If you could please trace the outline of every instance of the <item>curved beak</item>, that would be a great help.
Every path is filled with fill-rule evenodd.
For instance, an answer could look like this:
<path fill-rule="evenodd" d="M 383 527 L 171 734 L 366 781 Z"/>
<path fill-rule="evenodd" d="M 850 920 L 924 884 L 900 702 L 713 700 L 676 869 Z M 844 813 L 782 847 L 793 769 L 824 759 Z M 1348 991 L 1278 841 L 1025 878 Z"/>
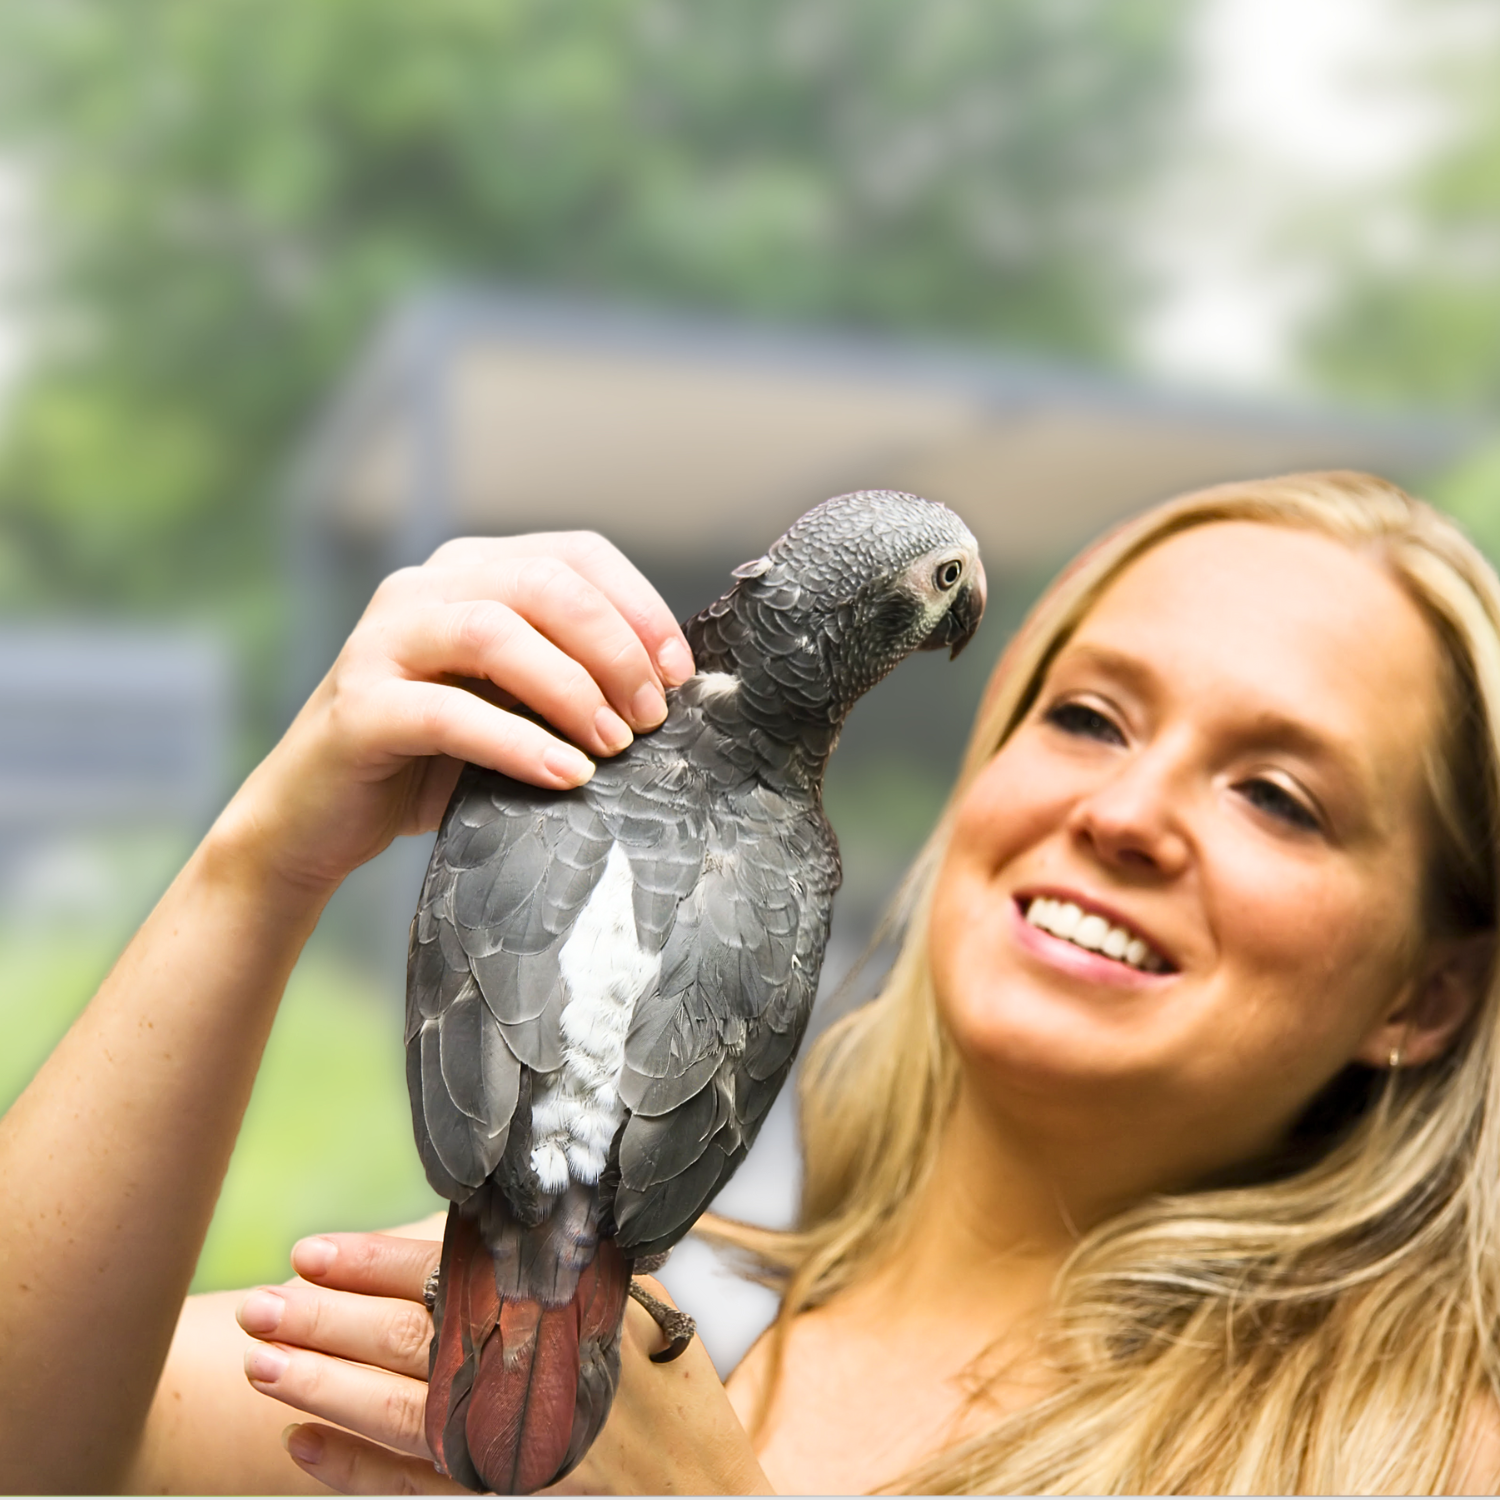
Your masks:
<path fill-rule="evenodd" d="M 976 559 L 973 572 L 957 591 L 946 613 L 918 649 L 925 651 L 950 648 L 950 660 L 956 658 L 973 637 L 981 621 L 987 597 L 986 579 L 982 564 Z"/>

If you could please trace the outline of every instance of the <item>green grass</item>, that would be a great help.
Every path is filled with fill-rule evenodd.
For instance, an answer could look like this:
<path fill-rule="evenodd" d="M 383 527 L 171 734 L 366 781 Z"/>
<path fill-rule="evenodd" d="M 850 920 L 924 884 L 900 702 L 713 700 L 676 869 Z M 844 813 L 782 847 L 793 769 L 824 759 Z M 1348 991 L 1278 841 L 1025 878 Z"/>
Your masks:
<path fill-rule="evenodd" d="M 313 950 L 299 963 L 278 1016 L 195 1277 L 194 1291 L 231 1287 L 288 1276 L 287 1251 L 300 1235 L 325 1230 L 379 1228 L 416 1219 L 443 1205 L 426 1183 L 413 1141 L 404 1072 L 400 1010 L 393 997 L 332 952 Z"/>
<path fill-rule="evenodd" d="M 825 809 L 840 840 L 844 878 L 838 901 L 861 911 L 870 920 L 884 906 L 937 821 L 948 792 L 947 779 L 916 759 L 874 754 L 862 760 L 842 764 L 834 758 L 825 788 Z"/>
<path fill-rule="evenodd" d="M 113 931 L 87 931 L 82 935 L 45 929 L 0 929 L 0 1104 L 7 1108 L 32 1077 L 97 987 L 113 960 L 117 946 Z"/>
<path fill-rule="evenodd" d="M 395 998 L 330 947 L 310 949 L 294 973 L 272 1034 L 192 1287 L 202 1291 L 286 1278 L 288 1250 L 297 1237 L 320 1230 L 381 1227 L 412 1220 L 441 1206 L 425 1182 L 412 1140 L 403 1069 L 400 1011 Z M 96 988 L 125 939 L 118 922 L 78 931 L 50 926 L 0 929 L 0 1107 L 6 1107 L 26 1084 Z"/>

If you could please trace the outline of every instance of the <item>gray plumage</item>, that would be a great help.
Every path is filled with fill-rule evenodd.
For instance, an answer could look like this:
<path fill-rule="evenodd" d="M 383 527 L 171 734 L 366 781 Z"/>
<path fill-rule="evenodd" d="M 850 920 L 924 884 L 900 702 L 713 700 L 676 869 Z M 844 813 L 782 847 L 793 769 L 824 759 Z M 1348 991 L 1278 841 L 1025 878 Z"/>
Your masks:
<path fill-rule="evenodd" d="M 685 626 L 699 674 L 669 695 L 668 719 L 572 793 L 547 793 L 471 765 L 463 773 L 439 833 L 411 934 L 406 1040 L 415 1133 L 430 1183 L 476 1225 L 493 1260 L 498 1294 L 555 1307 L 570 1299 L 603 1236 L 629 1260 L 668 1249 L 681 1239 L 747 1153 L 791 1065 L 812 1009 L 840 867 L 836 841 L 821 808 L 821 777 L 849 708 L 912 649 L 963 646 L 983 610 L 983 576 L 972 535 L 949 510 L 913 496 L 876 491 L 834 498 L 808 513 L 759 559 L 736 570 L 735 587 Z M 578 1401 L 564 1469 L 579 1458 L 607 1413 L 618 1355 L 608 1341 L 582 1349 Z M 494 1483 L 494 1475 L 453 1452 L 469 1389 L 456 1384 L 442 1415 L 449 1468 Z"/>

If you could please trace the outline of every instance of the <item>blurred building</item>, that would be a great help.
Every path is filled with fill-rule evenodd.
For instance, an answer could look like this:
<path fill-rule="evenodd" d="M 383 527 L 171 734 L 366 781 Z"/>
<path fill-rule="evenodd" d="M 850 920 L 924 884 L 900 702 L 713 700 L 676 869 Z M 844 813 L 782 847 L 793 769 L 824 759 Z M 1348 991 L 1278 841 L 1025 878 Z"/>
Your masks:
<path fill-rule="evenodd" d="M 806 507 L 829 494 L 871 486 L 911 489 L 954 507 L 978 535 L 991 577 L 1033 579 L 1103 527 L 1157 500 L 1201 484 L 1303 468 L 1360 467 L 1416 483 L 1461 452 L 1470 435 L 1454 425 L 1224 399 L 1190 391 L 1160 389 L 1035 360 L 601 307 L 472 292 L 422 299 L 396 317 L 340 394 L 297 468 L 296 509 L 310 615 L 329 627 L 303 639 L 326 659 L 355 600 L 334 603 L 349 589 L 362 600 L 375 578 L 454 535 L 587 526 L 606 533 L 671 592 L 697 586 L 680 607 L 695 608 L 720 590 L 725 569 L 756 553 Z"/>
<path fill-rule="evenodd" d="M 234 685 L 227 643 L 202 631 L 75 624 L 10 626 L 0 631 L 0 911 L 12 922 L 53 915 L 74 920 L 116 907 L 138 917 L 156 894 L 151 881 L 115 880 L 100 839 L 165 838 L 172 854 L 198 836 L 220 806 L 229 766 Z"/>

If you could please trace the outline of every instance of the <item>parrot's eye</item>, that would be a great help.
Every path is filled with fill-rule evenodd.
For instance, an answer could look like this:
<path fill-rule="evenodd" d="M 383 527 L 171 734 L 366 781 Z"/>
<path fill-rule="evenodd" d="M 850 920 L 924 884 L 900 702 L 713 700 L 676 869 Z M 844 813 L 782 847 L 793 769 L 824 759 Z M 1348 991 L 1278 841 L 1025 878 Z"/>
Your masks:
<path fill-rule="evenodd" d="M 962 576 L 963 568 L 962 561 L 955 559 L 951 559 L 938 565 L 934 575 L 934 581 L 937 588 L 944 591 L 951 590 L 959 581 Z"/>

